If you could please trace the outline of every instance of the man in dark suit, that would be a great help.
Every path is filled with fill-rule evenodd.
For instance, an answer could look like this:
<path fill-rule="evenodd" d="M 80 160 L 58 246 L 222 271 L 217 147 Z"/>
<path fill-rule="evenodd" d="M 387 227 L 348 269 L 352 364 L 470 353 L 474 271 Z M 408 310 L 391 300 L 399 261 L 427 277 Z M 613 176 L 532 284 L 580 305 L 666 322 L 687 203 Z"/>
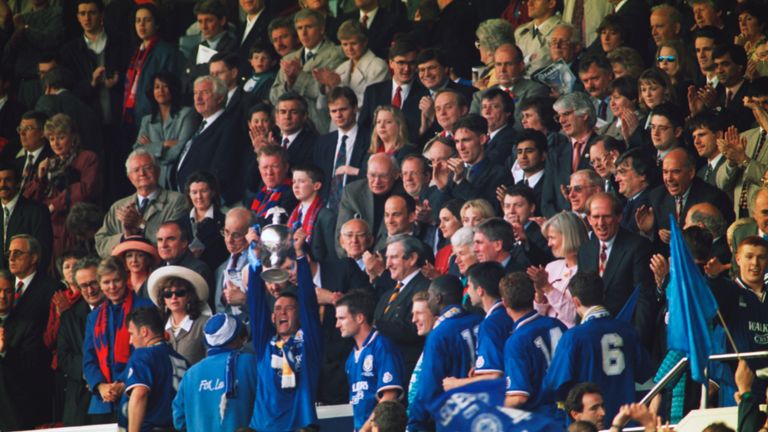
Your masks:
<path fill-rule="evenodd" d="M 496 189 L 501 185 L 511 183 L 511 175 L 500 166 L 491 162 L 484 153 L 485 147 L 488 140 L 487 131 L 487 121 L 478 114 L 469 114 L 459 119 L 454 126 L 454 136 L 458 157 L 449 159 L 446 163 L 452 172 L 451 178 L 446 181 L 441 180 L 435 183 L 442 193 L 453 198 L 461 199 L 466 201 L 471 199 L 482 198 L 489 202 L 494 208 L 499 209 L 499 204 L 496 198 Z"/>
<path fill-rule="evenodd" d="M 535 198 L 533 202 L 535 206 L 534 214 L 538 216 L 542 216 L 542 193 L 545 182 L 545 171 L 547 156 L 547 138 L 542 132 L 531 129 L 525 129 L 517 138 L 516 151 L 508 156 L 505 166 L 506 170 L 511 173 L 515 164 L 523 171 L 523 177 L 515 183 L 515 186 L 522 187 L 528 187 L 533 191 Z"/>
<path fill-rule="evenodd" d="M 393 238 L 387 246 L 386 259 L 387 272 L 389 277 L 396 282 L 395 288 L 388 290 L 382 294 L 377 305 L 374 317 L 374 322 L 377 329 L 395 343 L 402 353 L 407 374 L 412 373 L 423 347 L 424 339 L 418 335 L 415 326 L 412 322 L 412 313 L 413 295 L 417 292 L 427 290 L 429 286 L 429 280 L 419 271 L 425 262 L 421 245 L 418 240 L 410 236 L 405 235 L 400 237 Z"/>
<path fill-rule="evenodd" d="M 380 7 L 379 0 L 355 0 L 354 3 L 358 10 L 350 13 L 344 16 L 343 21 L 352 19 L 360 22 L 362 26 L 366 28 L 368 36 L 368 48 L 378 57 L 383 58 L 387 58 L 388 51 L 395 34 L 406 30 L 407 22 L 404 15 Z"/>
<path fill-rule="evenodd" d="M 462 92 L 451 88 L 443 88 L 438 90 L 434 93 L 434 97 L 422 97 L 419 107 L 422 111 L 418 145 L 420 148 L 436 135 L 443 137 L 453 137 L 456 123 L 459 119 L 468 113 L 469 108 L 468 101 L 465 97 Z"/>
<path fill-rule="evenodd" d="M 650 62 L 652 54 L 650 44 L 651 39 L 650 28 L 647 21 L 650 14 L 650 10 L 648 2 L 641 0 L 632 0 L 620 1 L 612 0 L 616 8 L 614 13 L 623 19 L 624 24 L 627 26 L 626 33 L 629 37 L 625 45 L 633 48 L 638 51 L 647 64 Z"/>
<path fill-rule="evenodd" d="M 649 197 L 651 208 L 646 207 L 639 209 L 637 216 L 638 229 L 646 236 L 657 240 L 656 244 L 660 249 L 664 250 L 669 241 L 669 215 L 673 215 L 679 224 L 683 226 L 688 210 L 695 204 L 706 202 L 710 203 L 721 209 L 728 224 L 734 222 L 733 204 L 725 193 L 695 176 L 695 166 L 693 156 L 687 149 L 677 148 L 668 153 L 663 162 L 663 184 L 651 191 Z"/>
<path fill-rule="evenodd" d="M 0 251 L 0 268 L 7 268 L 8 260 L 6 253 L 10 244 L 10 240 L 14 235 L 25 234 L 33 235 L 43 248 L 38 261 L 39 270 L 47 269 L 50 258 L 50 250 L 52 242 L 52 230 L 50 222 L 50 214 L 47 207 L 42 204 L 23 197 L 19 191 L 18 172 L 10 162 L 0 161 L 0 202 L 2 202 L 2 212 L 0 216 L 0 221 L 2 228 L 0 232 L 0 243 L 2 247 Z"/>
<path fill-rule="evenodd" d="M 13 277 L 6 273 L 3 279 L 15 289 L 14 307 L 3 326 L 4 347 L 2 362 L 9 394 L 15 405 L 20 428 L 30 429 L 50 420 L 51 396 L 50 388 L 53 384 L 53 376 L 50 367 L 51 355 L 45 346 L 43 340 L 43 333 L 47 325 L 50 303 L 56 284 L 41 271 L 37 271 L 42 246 L 31 235 L 21 234 L 13 237 L 9 246 L 9 269 Z"/>
<path fill-rule="evenodd" d="M 241 199 L 243 188 L 240 170 L 243 145 L 238 132 L 241 128 L 232 116 L 224 115 L 227 92 L 225 85 L 217 78 L 210 76 L 202 76 L 195 81 L 195 109 L 203 118 L 197 132 L 185 143 L 177 144 L 184 146 L 176 166 L 175 185 L 176 189 L 181 192 L 185 190 L 187 179 L 194 172 L 203 170 L 208 171 L 217 177 L 223 199 L 229 205 Z"/>
<path fill-rule="evenodd" d="M 53 154 L 44 136 L 44 124 L 47 119 L 47 115 L 41 112 L 35 111 L 29 111 L 23 114 L 18 127 L 20 140 L 22 149 L 16 156 L 15 163 L 18 173 L 21 173 L 20 183 L 19 187 L 25 197 L 31 196 L 26 190 L 33 177 L 37 175 L 40 162 L 53 155 Z"/>
<path fill-rule="evenodd" d="M 579 271 L 598 273 L 603 280 L 605 289 L 604 305 L 614 316 L 620 312 L 635 289 L 640 289 L 634 315 L 634 325 L 646 347 L 650 347 L 656 333 L 655 324 L 658 308 L 655 292 L 653 275 L 649 267 L 651 252 L 651 244 L 641 236 L 620 228 L 621 204 L 615 196 L 602 192 L 598 192 L 590 198 L 588 219 L 594 233 L 578 251 L 578 265 Z"/>
<path fill-rule="evenodd" d="M 444 51 L 433 48 L 428 48 L 420 51 L 417 56 L 416 61 L 419 80 L 423 86 L 429 90 L 429 96 L 434 98 L 437 91 L 444 88 L 451 88 L 463 94 L 467 101 L 471 101 L 473 93 L 478 89 L 455 83 L 450 78 L 450 65 Z"/>
<path fill-rule="evenodd" d="M 473 241 L 473 251 L 479 262 L 487 262 L 492 261 L 497 262 L 502 265 L 506 274 L 518 271 L 524 271 L 532 264 L 525 253 L 524 246 L 516 241 L 513 229 L 509 222 L 500 218 L 490 218 L 476 226 Z"/>
<path fill-rule="evenodd" d="M 268 25 L 272 18 L 272 13 L 266 6 L 264 0 L 241 0 L 240 6 L 245 16 L 245 21 L 237 22 L 236 39 L 239 43 L 237 53 L 240 60 L 240 64 L 238 68 L 241 78 L 250 76 L 252 69 L 248 61 L 250 50 L 253 46 L 259 43 L 269 43 L 270 41 L 267 32 Z"/>
<path fill-rule="evenodd" d="M 504 218 L 512 227 L 514 233 L 516 246 L 522 246 L 532 265 L 539 266 L 544 266 L 555 259 L 542 232 L 540 225 L 531 219 L 534 214 L 536 206 L 534 192 L 528 187 L 522 185 L 506 189 L 503 196 L 502 209 Z"/>
<path fill-rule="evenodd" d="M 85 329 L 88 314 L 104 300 L 104 295 L 99 286 L 96 272 L 99 261 L 93 258 L 83 258 L 76 263 L 72 271 L 73 277 L 82 296 L 71 308 L 61 314 L 61 318 L 56 347 L 59 369 L 63 372 L 65 380 L 65 396 L 62 421 L 65 427 L 84 425 L 88 423 L 87 412 L 91 396 L 84 379 L 82 363 L 83 351 L 82 346 L 85 335 Z"/>
<path fill-rule="evenodd" d="M 582 169 L 591 169 L 589 158 L 589 148 L 597 139 L 597 134 L 593 132 L 596 121 L 596 113 L 590 97 L 584 93 L 577 92 L 562 96 L 554 103 L 554 109 L 562 127 L 562 133 L 569 139 L 570 143 L 547 153 L 547 159 L 545 175 L 545 184 L 542 193 L 542 212 L 546 217 L 550 217 L 559 211 L 572 209 L 570 204 L 561 191 L 560 186 L 569 183 L 571 174 Z"/>
<path fill-rule="evenodd" d="M 322 170 L 325 176 L 323 183 L 323 193 L 329 208 L 336 208 L 341 200 L 341 195 L 345 186 L 349 183 L 361 178 L 360 174 L 363 169 L 369 149 L 371 133 L 369 129 L 361 127 L 356 120 L 357 114 L 357 98 L 354 92 L 348 87 L 336 87 L 328 94 L 328 109 L 333 123 L 337 126 L 337 130 L 318 137 L 315 143 L 313 160 Z"/>
<path fill-rule="evenodd" d="M 5 100 L 0 109 L 0 142 L 3 146 L 0 155 L 5 158 L 11 157 L 18 148 L 18 144 L 16 138 L 16 129 L 22 116 L 23 110 L 22 105 L 9 95 L 12 77 L 11 72 L 7 70 L 0 70 L 0 100 Z"/>
<path fill-rule="evenodd" d="M 201 260 L 195 257 L 189 249 L 189 235 L 177 221 L 169 221 L 160 225 L 156 233 L 158 254 L 162 261 L 162 266 L 175 265 L 185 267 L 195 271 L 204 278 L 209 287 L 213 285 L 213 276 L 211 271 L 207 264 Z"/>
<path fill-rule="evenodd" d="M 687 213 L 684 227 L 698 226 L 707 231 L 712 235 L 711 251 L 711 255 L 719 264 L 711 261 L 710 269 L 715 273 L 721 273 L 725 276 L 727 276 L 725 265 L 729 264 L 733 258 L 727 240 L 726 231 L 728 227 L 723 216 L 721 211 L 712 204 L 708 203 L 699 203 L 691 207 Z"/>
<path fill-rule="evenodd" d="M 305 98 L 293 91 L 287 91 L 278 98 L 275 113 L 276 123 L 280 131 L 280 138 L 279 145 L 287 150 L 288 160 L 291 166 L 300 165 L 312 162 L 313 153 L 317 136 L 314 131 L 306 127 L 309 107 Z"/>
<path fill-rule="evenodd" d="M 716 88 L 718 106 L 722 108 L 732 123 L 740 131 L 751 129 L 755 121 L 752 111 L 744 106 L 743 98 L 750 94 L 750 83 L 744 78 L 748 59 L 743 47 L 735 44 L 725 44 L 715 47 L 713 54 L 715 69 L 720 83 Z"/>
<path fill-rule="evenodd" d="M 497 164 L 502 164 L 510 157 L 514 158 L 513 149 L 519 141 L 518 134 L 511 123 L 513 119 L 515 108 L 514 102 L 509 94 L 497 88 L 492 88 L 485 92 L 481 99 L 481 105 L 480 114 L 485 118 L 488 123 L 488 134 L 489 140 L 485 147 L 486 156 L 492 161 Z M 546 147 L 546 137 L 545 139 L 545 149 Z"/>
<path fill-rule="evenodd" d="M 602 191 L 613 194 L 621 199 L 621 197 L 618 192 L 618 187 L 615 177 L 615 161 L 626 149 L 626 144 L 622 141 L 606 135 L 602 135 L 590 146 L 589 153 L 589 158 L 594 170 L 603 180 Z"/>
<path fill-rule="evenodd" d="M 638 229 L 635 216 L 638 208 L 650 205 L 649 196 L 655 177 L 655 165 L 641 148 L 631 148 L 616 159 L 616 179 L 618 192 L 626 199 L 621 218 L 620 224 L 622 228 L 634 233 L 638 233 Z"/>
<path fill-rule="evenodd" d="M 417 143 L 419 138 L 419 130 L 421 119 L 421 112 L 419 108 L 419 104 L 423 96 L 427 96 L 429 92 L 416 78 L 416 64 L 417 48 L 408 41 L 398 41 L 389 49 L 389 66 L 392 71 L 392 79 L 369 85 L 365 90 L 363 103 L 358 120 L 363 127 L 372 128 L 374 119 L 373 114 L 380 105 L 391 105 L 401 109 L 406 119 L 410 142 Z"/>
<path fill-rule="evenodd" d="M 201 42 L 192 49 L 182 74 L 182 92 L 186 97 L 191 96 L 196 78 L 209 74 L 209 59 L 213 54 L 230 52 L 238 50 L 238 42 L 227 29 L 227 21 L 225 8 L 221 2 L 214 0 L 203 0 L 196 4 L 194 10 L 200 29 Z"/>
<path fill-rule="evenodd" d="M 45 113 L 50 116 L 61 112 L 71 117 L 80 136 L 80 148 L 91 150 L 98 154 L 103 154 L 101 121 L 97 114 L 85 103 L 80 100 L 74 93 L 67 89 L 67 84 L 61 67 L 56 67 L 45 74 L 41 81 L 44 93 L 38 100 L 34 109 Z"/>
<path fill-rule="evenodd" d="M 726 125 L 721 121 L 721 117 L 716 115 L 710 111 L 705 111 L 687 120 L 686 128 L 692 135 L 694 147 L 699 157 L 703 159 L 705 163 L 697 172 L 696 176 L 711 185 L 716 186 L 717 173 L 727 160 L 719 150 L 717 144 L 717 139 L 722 138 Z"/>

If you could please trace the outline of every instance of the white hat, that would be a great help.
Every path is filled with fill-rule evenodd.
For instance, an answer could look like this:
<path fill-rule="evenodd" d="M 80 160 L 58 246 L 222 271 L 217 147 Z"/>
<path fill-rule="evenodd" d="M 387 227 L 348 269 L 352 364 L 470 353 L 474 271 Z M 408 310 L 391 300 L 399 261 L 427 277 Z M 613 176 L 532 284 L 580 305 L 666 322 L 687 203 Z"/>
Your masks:
<path fill-rule="evenodd" d="M 158 268 L 151 273 L 148 282 L 148 291 L 150 299 L 159 307 L 161 307 L 160 294 L 160 287 L 167 278 L 174 277 L 185 280 L 191 284 L 194 288 L 198 298 L 204 305 L 207 301 L 209 292 L 208 284 L 200 274 L 186 267 L 170 265 Z"/>

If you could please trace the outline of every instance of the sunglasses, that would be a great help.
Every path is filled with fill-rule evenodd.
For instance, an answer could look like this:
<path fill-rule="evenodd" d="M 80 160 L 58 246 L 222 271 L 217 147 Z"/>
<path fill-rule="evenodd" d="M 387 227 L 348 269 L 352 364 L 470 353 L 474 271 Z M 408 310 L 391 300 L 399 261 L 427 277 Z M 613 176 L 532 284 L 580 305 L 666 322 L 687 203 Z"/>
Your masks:
<path fill-rule="evenodd" d="M 178 298 L 184 297 L 188 294 L 186 289 L 179 289 L 181 290 L 168 291 L 164 291 L 162 296 L 166 299 L 171 299 L 174 295 Z"/>
<path fill-rule="evenodd" d="M 669 56 L 659 56 L 657 57 L 657 61 L 660 63 L 664 61 L 671 62 L 676 62 L 676 56 L 672 55 L 667 55 Z"/>

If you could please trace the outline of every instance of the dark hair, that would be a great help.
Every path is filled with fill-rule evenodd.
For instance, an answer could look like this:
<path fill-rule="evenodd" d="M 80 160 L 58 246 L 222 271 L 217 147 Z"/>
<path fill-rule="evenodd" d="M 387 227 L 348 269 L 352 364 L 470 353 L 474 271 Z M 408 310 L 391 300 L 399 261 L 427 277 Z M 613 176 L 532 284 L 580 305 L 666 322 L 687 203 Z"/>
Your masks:
<path fill-rule="evenodd" d="M 191 184 L 199 182 L 207 184 L 210 190 L 211 198 L 210 196 L 211 204 L 215 210 L 219 209 L 221 204 L 219 183 L 217 177 L 212 173 L 205 171 L 195 171 L 187 179 L 185 187 L 185 194 L 190 208 L 193 207 L 190 195 Z"/>
<path fill-rule="evenodd" d="M 502 241 L 502 249 L 508 251 L 512 249 L 515 240 L 514 233 L 510 224 L 506 221 L 498 217 L 494 217 L 484 221 L 475 227 L 475 232 L 483 234 L 489 241 Z"/>
<path fill-rule="evenodd" d="M 768 96 L 768 77 L 761 76 L 752 80 L 749 87 L 748 92 L 749 95 L 755 97 Z"/>
<path fill-rule="evenodd" d="M 646 181 L 650 183 L 656 172 L 656 166 L 650 158 L 648 154 L 644 149 L 637 147 L 632 147 L 618 157 L 615 163 L 616 167 L 629 159 L 631 168 L 640 176 L 646 177 Z"/>
<path fill-rule="evenodd" d="M 104 13 L 105 6 L 102 0 L 76 0 L 75 4 L 75 8 L 76 14 L 80 4 L 95 4 L 100 13 Z"/>
<path fill-rule="evenodd" d="M 579 61 L 579 73 L 583 73 L 587 71 L 594 64 L 600 69 L 607 73 L 612 74 L 613 70 L 610 62 L 604 55 L 598 54 L 592 54 L 586 56 Z"/>
<path fill-rule="evenodd" d="M 325 174 L 321 168 L 317 165 L 308 161 L 307 163 L 299 164 L 292 167 L 291 171 L 294 173 L 298 171 L 306 173 L 313 183 L 318 182 L 323 183 Z"/>
<path fill-rule="evenodd" d="M 73 259 L 79 260 L 85 257 L 87 254 L 86 252 L 80 249 L 72 249 L 70 250 L 66 250 L 59 255 L 56 259 L 56 269 L 59 274 L 59 276 L 64 277 L 63 270 L 63 265 L 66 260 Z M 75 273 L 72 273 L 73 278 Z M 72 281 L 66 281 L 68 283 Z"/>
<path fill-rule="evenodd" d="M 189 234 L 185 228 L 179 221 L 175 220 L 171 220 L 164 222 L 158 227 L 158 231 L 162 228 L 172 226 L 176 227 L 179 230 L 180 234 L 179 240 L 184 241 L 189 241 Z"/>
<path fill-rule="evenodd" d="M 152 117 L 158 115 L 159 111 L 159 107 L 154 95 L 154 84 L 157 79 L 167 85 L 171 96 L 171 114 L 176 114 L 182 106 L 181 87 L 180 79 L 178 75 L 165 71 L 161 71 L 154 74 L 148 82 L 145 91 L 146 96 L 150 103 Z"/>
<path fill-rule="evenodd" d="M 601 22 L 595 32 L 599 35 L 603 30 L 610 29 L 616 31 L 619 35 L 621 39 L 623 46 L 628 40 L 628 27 L 626 22 L 624 18 L 619 15 L 614 13 L 605 16 Z"/>
<path fill-rule="evenodd" d="M 9 160 L 4 159 L 0 159 L 0 172 L 5 171 L 10 171 L 14 174 L 14 179 L 18 182 L 21 176 L 17 165 Z"/>
<path fill-rule="evenodd" d="M 744 246 L 760 247 L 768 251 L 768 241 L 757 235 L 752 235 L 746 237 L 740 241 L 738 245 L 737 252 Z"/>
<path fill-rule="evenodd" d="M 274 111 L 274 107 L 270 104 L 266 102 L 258 102 L 248 109 L 246 121 L 250 121 L 252 115 L 258 112 L 265 112 L 271 118 L 273 118 Z"/>
<path fill-rule="evenodd" d="M 610 90 L 612 94 L 616 90 L 620 95 L 625 97 L 636 103 L 638 98 L 638 82 L 635 78 L 628 76 L 623 76 L 618 78 L 614 79 L 610 85 Z"/>
<path fill-rule="evenodd" d="M 390 198 L 399 197 L 405 201 L 406 207 L 408 214 L 413 214 L 416 210 L 416 202 L 414 198 L 407 194 L 403 193 L 393 193 L 387 198 L 387 202 Z"/>
<path fill-rule="evenodd" d="M 214 15 L 219 19 L 226 18 L 226 10 L 222 2 L 218 0 L 199 0 L 195 5 L 193 11 L 194 15 L 207 14 Z"/>
<path fill-rule="evenodd" d="M 578 420 L 571 423 L 568 427 L 567 432 L 598 432 L 597 426 L 593 423 L 589 421 L 583 420 Z"/>
<path fill-rule="evenodd" d="M 535 192 L 528 186 L 522 185 L 520 186 L 516 186 L 508 187 L 505 191 L 505 196 L 515 197 L 519 196 L 526 200 L 530 205 L 536 205 L 536 199 Z"/>
<path fill-rule="evenodd" d="M 666 118 L 671 123 L 673 127 L 678 128 L 684 127 L 684 117 L 682 113 L 680 108 L 673 104 L 669 102 L 664 102 L 655 107 L 651 112 L 650 116 L 662 116 Z"/>
<path fill-rule="evenodd" d="M 228 52 L 218 52 L 211 57 L 208 64 L 215 62 L 221 61 L 226 65 L 227 69 L 232 69 L 239 68 L 239 64 L 241 63 L 241 59 L 239 57 L 236 53 Z"/>
<path fill-rule="evenodd" d="M 249 61 L 254 54 L 260 53 L 264 53 L 268 55 L 272 60 L 277 61 L 280 57 L 278 53 L 275 50 L 273 45 L 269 43 L 258 41 L 249 49 L 248 56 Z"/>
<path fill-rule="evenodd" d="M 458 107 L 463 108 L 469 108 L 469 103 L 466 96 L 462 93 L 455 89 L 449 87 L 445 87 L 436 91 L 434 95 L 434 99 L 436 100 L 438 96 L 446 93 L 451 94 L 455 97 Z"/>
<path fill-rule="evenodd" d="M 445 274 L 433 279 L 428 289 L 438 294 L 442 297 L 440 304 L 442 306 L 453 304 L 460 304 L 462 297 L 464 287 L 458 277 L 449 274 Z"/>
<path fill-rule="evenodd" d="M 416 59 L 416 64 L 418 65 L 429 62 L 434 60 L 438 62 L 441 66 L 446 67 L 450 65 L 450 63 L 447 57 L 447 54 L 442 50 L 434 48 L 427 48 L 418 52 Z"/>
<path fill-rule="evenodd" d="M 743 2 L 738 4 L 735 9 L 735 16 L 737 17 L 742 14 L 746 13 L 758 20 L 758 24 L 763 27 L 762 32 L 764 34 L 766 29 L 765 28 L 766 23 L 765 6 L 765 2 L 759 2 L 751 0 L 747 0 Z"/>
<path fill-rule="evenodd" d="M 166 308 L 162 298 L 163 292 L 171 288 L 182 288 L 187 290 L 187 299 L 186 312 L 193 321 L 201 315 L 204 303 L 198 296 L 193 284 L 187 280 L 180 277 L 168 277 L 162 281 L 158 294 L 159 298 L 157 300 L 160 307 L 163 319 L 166 320 L 170 315 L 170 311 Z"/>
<path fill-rule="evenodd" d="M 555 111 L 553 107 L 555 99 L 548 96 L 540 96 L 538 97 L 524 98 L 518 105 L 520 112 L 531 109 L 537 112 L 542 126 L 549 132 L 555 132 L 559 131 L 561 127 L 558 121 L 555 120 Z"/>
<path fill-rule="evenodd" d="M 308 113 L 308 104 L 306 100 L 302 95 L 297 92 L 293 90 L 289 90 L 278 97 L 277 105 L 281 102 L 288 101 L 298 101 L 305 115 Z"/>
<path fill-rule="evenodd" d="M 492 261 L 488 261 L 486 262 L 478 262 L 469 267 L 466 273 L 467 278 L 472 281 L 474 285 L 478 286 L 483 288 L 489 296 L 496 299 L 500 298 L 500 293 L 499 289 L 500 281 L 505 274 L 505 270 L 499 263 Z"/>
<path fill-rule="evenodd" d="M 588 272 L 578 271 L 569 282 L 568 287 L 572 297 L 578 298 L 583 306 L 588 307 L 600 305 L 604 302 L 604 284 L 601 277 L 595 272 Z"/>
<path fill-rule="evenodd" d="M 714 49 L 712 58 L 715 59 L 730 55 L 731 60 L 736 64 L 744 68 L 747 63 L 747 56 L 745 51 L 743 47 L 739 45 L 726 43 L 726 44 L 717 45 Z"/>
<path fill-rule="evenodd" d="M 370 291 L 362 289 L 354 289 L 341 297 L 336 303 L 336 308 L 343 306 L 347 306 L 349 313 L 353 315 L 364 314 L 366 321 L 369 325 L 373 324 L 376 302 L 375 298 Z"/>
<path fill-rule="evenodd" d="M 510 95 L 506 92 L 498 88 L 491 88 L 482 93 L 482 100 L 491 100 L 497 97 L 501 98 L 502 105 L 505 113 L 513 113 L 515 109 L 515 105 L 514 101 Z"/>
<path fill-rule="evenodd" d="M 101 207 L 95 204 L 82 201 L 73 204 L 65 220 L 65 226 L 71 235 L 77 238 L 87 237 L 92 238 L 96 231 L 99 229 L 103 222 L 104 213 Z"/>
<path fill-rule="evenodd" d="M 140 3 L 135 6 L 132 13 L 132 17 L 135 22 L 135 19 L 137 12 L 143 9 L 149 11 L 153 18 L 156 28 L 161 28 L 164 21 L 162 14 L 160 10 L 154 3 L 150 2 L 143 2 L 145 3 Z"/>
<path fill-rule="evenodd" d="M 457 220 L 461 221 L 461 208 L 465 201 L 458 199 L 450 199 L 450 200 L 443 202 L 439 210 L 447 209 Z"/>
<path fill-rule="evenodd" d="M 392 61 L 396 57 L 418 52 L 418 48 L 416 44 L 408 37 L 402 37 L 400 38 L 396 38 L 392 41 L 392 45 L 390 46 L 389 51 L 388 59 Z"/>
<path fill-rule="evenodd" d="M 467 129 L 479 135 L 487 134 L 488 130 L 488 123 L 485 118 L 478 114 L 471 113 L 465 115 L 457 120 L 454 126 L 454 131 L 461 129 Z"/>
<path fill-rule="evenodd" d="M 45 122 L 48 120 L 48 116 L 45 112 L 41 111 L 30 110 L 22 114 L 21 120 L 35 120 L 36 123 L 39 130 L 43 130 Z"/>
<path fill-rule="evenodd" d="M 400 402 L 392 400 L 386 400 L 380 402 L 374 406 L 372 423 L 375 424 L 379 432 L 401 432 L 405 430 L 408 420 L 405 407 Z"/>
<path fill-rule="evenodd" d="M 687 120 L 686 125 L 687 130 L 691 133 L 697 129 L 705 128 L 709 129 L 713 132 L 724 131 L 728 126 L 723 116 L 709 110 L 705 110 Z"/>
<path fill-rule="evenodd" d="M 162 318 L 156 307 L 151 306 L 139 307 L 129 312 L 127 316 L 127 322 L 132 323 L 137 328 L 146 327 L 156 336 L 162 336 L 164 333 L 164 327 Z"/>
<path fill-rule="evenodd" d="M 604 147 L 607 152 L 616 151 L 620 154 L 626 150 L 626 145 L 624 141 L 615 138 L 609 135 L 600 135 L 595 142 L 603 142 Z"/>
<path fill-rule="evenodd" d="M 356 109 L 358 104 L 357 96 L 354 91 L 350 88 L 346 86 L 339 86 L 332 89 L 329 93 L 327 99 L 329 104 L 338 100 L 342 98 L 346 99 L 352 108 Z"/>
<path fill-rule="evenodd" d="M 502 277 L 499 283 L 500 296 L 504 300 L 506 307 L 516 311 L 522 311 L 532 309 L 535 295 L 535 290 L 532 281 L 525 272 L 512 272 Z"/>
<path fill-rule="evenodd" d="M 694 31 L 691 39 L 695 45 L 695 40 L 699 38 L 705 38 L 714 40 L 714 45 L 720 45 L 725 43 L 725 38 L 722 31 L 718 28 L 713 26 L 705 26 L 698 29 Z"/>
<path fill-rule="evenodd" d="M 67 88 L 71 85 L 71 81 L 67 73 L 63 70 L 61 66 L 56 66 L 46 73 L 40 80 L 41 86 L 44 90 L 49 87 L 56 89 L 63 89 Z"/>
<path fill-rule="evenodd" d="M 683 230 L 683 237 L 694 259 L 703 262 L 707 261 L 711 256 L 713 236 L 708 230 L 697 225 L 693 225 Z"/>
<path fill-rule="evenodd" d="M 582 399 L 585 394 L 602 394 L 598 385 L 590 382 L 581 382 L 583 383 L 576 384 L 568 393 L 564 403 L 566 412 L 570 416 L 570 411 L 581 412 L 584 410 Z"/>
<path fill-rule="evenodd" d="M 532 129 L 522 129 L 524 130 L 517 135 L 516 145 L 518 145 L 524 141 L 532 141 L 534 144 L 536 149 L 542 154 L 547 152 L 548 147 L 548 143 L 546 135 L 538 130 Z"/>

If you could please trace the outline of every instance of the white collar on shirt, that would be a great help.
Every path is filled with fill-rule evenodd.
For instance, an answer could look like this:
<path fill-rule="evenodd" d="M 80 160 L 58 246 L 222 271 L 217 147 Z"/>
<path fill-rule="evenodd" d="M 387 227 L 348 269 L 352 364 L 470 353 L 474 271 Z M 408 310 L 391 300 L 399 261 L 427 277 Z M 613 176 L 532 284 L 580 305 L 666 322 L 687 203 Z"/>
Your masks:
<path fill-rule="evenodd" d="M 7 203 L 3 203 L 2 205 L 3 207 L 8 209 L 9 213 L 9 215 L 12 214 L 18 201 L 21 194 L 20 191 L 19 193 Z"/>
<path fill-rule="evenodd" d="M 253 18 L 246 16 L 246 22 L 245 20 L 246 25 L 241 42 L 242 43 L 247 38 L 255 24 L 265 9 L 266 8 L 262 8 L 258 13 L 253 16 Z"/>
<path fill-rule="evenodd" d="M 534 188 L 542 178 L 544 174 L 544 168 L 536 173 L 527 178 L 528 182 L 528 186 L 531 188 Z"/>
<path fill-rule="evenodd" d="M 179 326 L 179 328 L 189 332 L 193 324 L 193 320 L 187 315 L 182 321 Z M 173 317 L 169 316 L 168 320 L 165 326 L 165 331 L 169 331 L 173 329 L 173 325 L 172 323 Z"/>
<path fill-rule="evenodd" d="M 412 279 L 416 277 L 416 275 L 422 270 L 418 269 L 413 272 L 407 276 L 401 281 L 400 280 L 401 286 L 401 291 L 409 284 Z"/>
<path fill-rule="evenodd" d="M 21 291 L 22 296 L 25 293 L 29 286 L 32 280 L 36 274 L 36 272 L 33 272 L 33 273 L 22 279 L 20 279 L 16 278 L 14 286 L 14 291 L 20 280 L 23 284 Z"/>
<path fill-rule="evenodd" d="M 279 143 L 282 147 L 282 140 L 283 142 L 286 138 L 288 139 L 288 143 L 286 147 L 290 147 L 296 138 L 302 131 L 304 129 L 301 129 L 296 132 L 292 134 L 287 135 L 283 135 L 283 136 L 280 143 Z"/>
<path fill-rule="evenodd" d="M 212 125 L 224 112 L 224 108 L 222 108 L 207 118 L 204 118 L 205 124 L 201 131 L 200 130 L 201 133 L 206 129 Z"/>
<path fill-rule="evenodd" d="M 370 29 L 372 23 L 378 11 L 378 7 L 375 8 L 369 12 L 363 12 L 361 9 L 359 12 L 359 21 L 362 23 L 363 14 L 368 16 L 367 24 L 367 29 Z"/>

